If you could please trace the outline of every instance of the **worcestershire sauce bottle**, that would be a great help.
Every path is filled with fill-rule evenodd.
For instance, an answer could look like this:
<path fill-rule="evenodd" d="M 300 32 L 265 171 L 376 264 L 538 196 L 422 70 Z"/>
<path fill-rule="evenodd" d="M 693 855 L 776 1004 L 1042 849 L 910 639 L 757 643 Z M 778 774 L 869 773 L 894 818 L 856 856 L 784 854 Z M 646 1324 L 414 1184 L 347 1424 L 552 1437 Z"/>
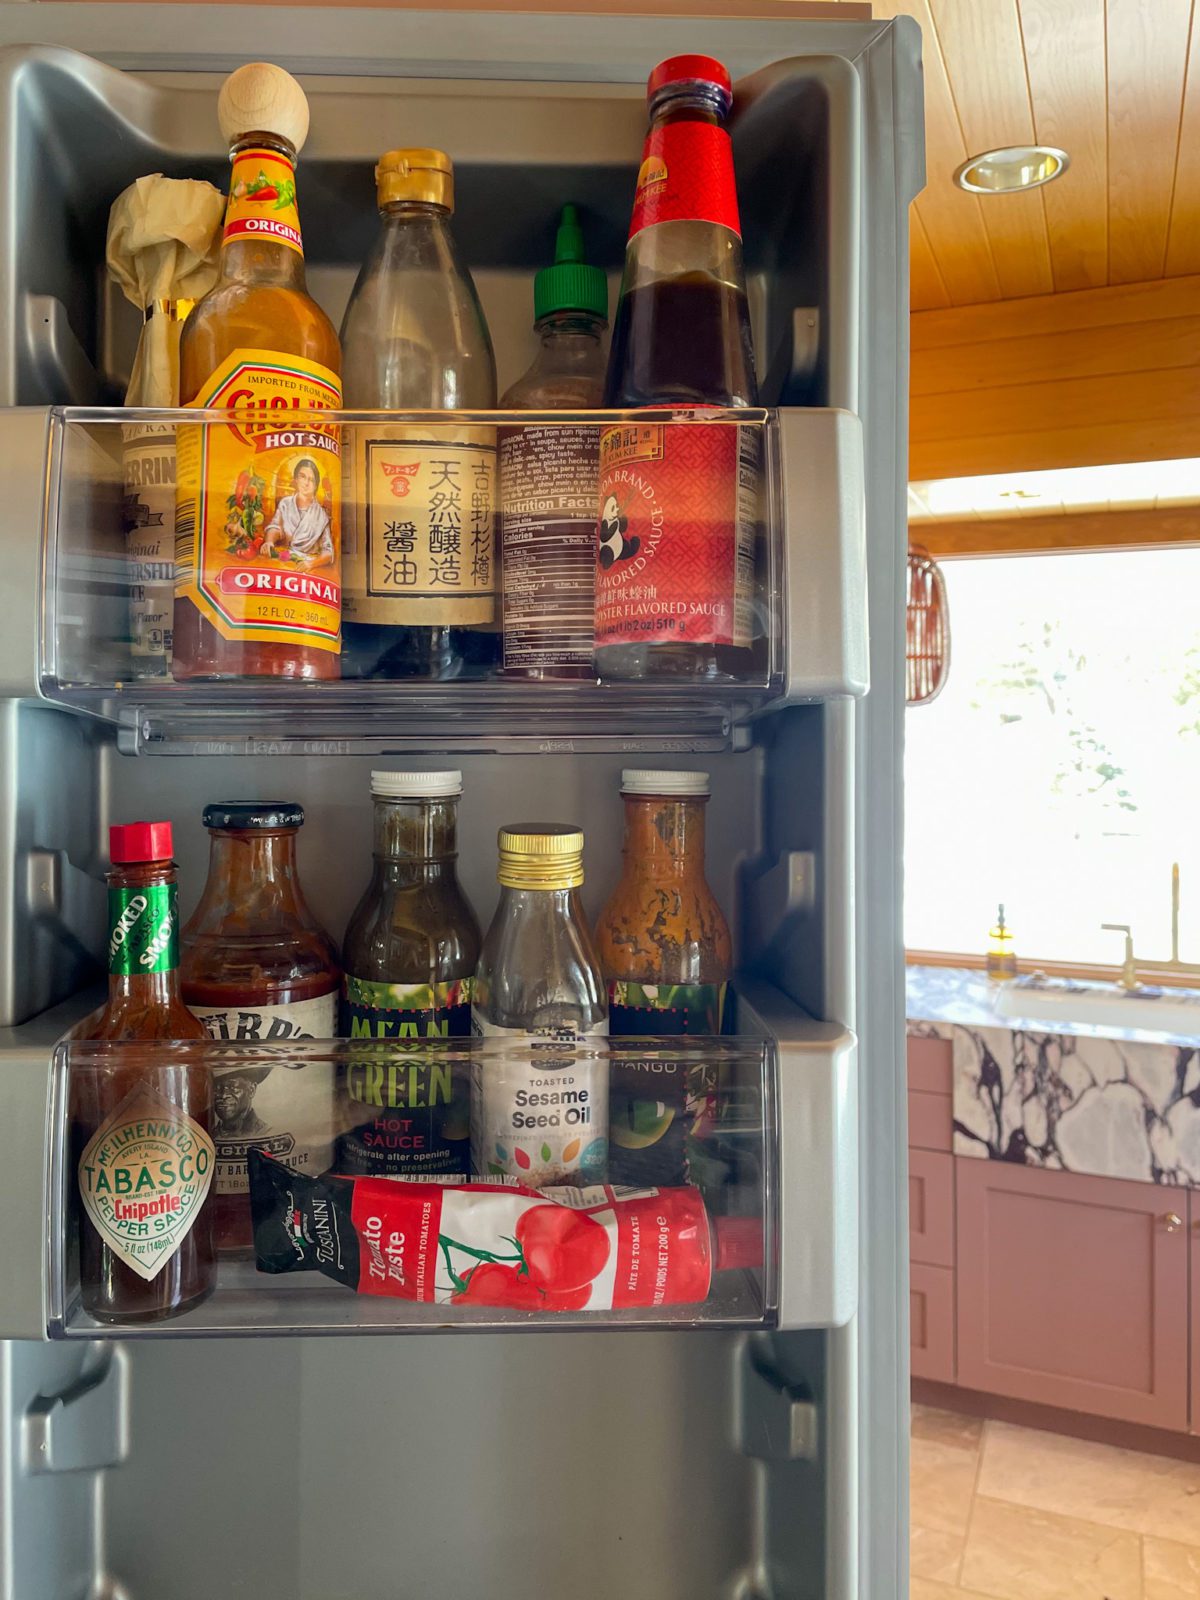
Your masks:
<path fill-rule="evenodd" d="M 345 1174 L 414 1177 L 469 1174 L 469 1067 L 467 1057 L 452 1062 L 444 1050 L 420 1051 L 420 1040 L 465 1037 L 471 1033 L 471 982 L 482 944 L 479 923 L 457 880 L 457 809 L 463 785 L 461 771 L 380 772 L 371 775 L 374 814 L 373 873 L 348 926 L 344 944 L 339 1033 L 354 1042 L 341 1073 L 342 1134 L 338 1138 L 334 1170 Z"/>
<path fill-rule="evenodd" d="M 602 678 L 738 678 L 752 668 L 758 467 L 756 429 L 721 423 L 710 426 L 637 423 L 605 428 L 601 435 L 595 665 Z M 604 396 L 607 407 L 685 406 L 742 407 L 758 403 L 731 144 L 725 123 L 733 101 L 727 69 L 709 57 L 688 55 L 661 62 L 648 79 L 649 128 L 638 179 Z"/>

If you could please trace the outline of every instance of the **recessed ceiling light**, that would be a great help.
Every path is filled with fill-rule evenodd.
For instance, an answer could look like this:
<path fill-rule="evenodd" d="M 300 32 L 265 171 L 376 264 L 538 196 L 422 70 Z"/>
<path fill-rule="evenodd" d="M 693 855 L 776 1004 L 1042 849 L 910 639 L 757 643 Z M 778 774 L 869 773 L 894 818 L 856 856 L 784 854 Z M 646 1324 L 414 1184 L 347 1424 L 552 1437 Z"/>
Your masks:
<path fill-rule="evenodd" d="M 1054 147 L 1035 145 L 1020 145 L 996 149 L 974 156 L 958 168 L 954 175 L 955 182 L 962 188 L 972 193 L 1003 193 L 1021 191 L 1053 181 L 1067 170 L 1070 158 L 1066 152 Z"/>

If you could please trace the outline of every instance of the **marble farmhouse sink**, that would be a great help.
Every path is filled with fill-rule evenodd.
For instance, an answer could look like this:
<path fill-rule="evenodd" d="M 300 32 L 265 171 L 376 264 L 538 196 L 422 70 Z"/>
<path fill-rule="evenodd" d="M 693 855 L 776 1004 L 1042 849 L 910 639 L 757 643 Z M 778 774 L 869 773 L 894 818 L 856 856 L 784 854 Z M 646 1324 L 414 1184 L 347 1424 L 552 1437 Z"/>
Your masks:
<path fill-rule="evenodd" d="M 1200 1042 L 1200 991 L 1144 987 L 1128 991 L 1115 984 L 1090 984 L 1068 979 L 1051 979 L 1036 974 L 999 987 L 994 1000 L 995 1012 L 1003 1017 L 1050 1023 L 1073 1023 L 1127 1030 L 1146 1030 L 1178 1036 L 1195 1036 Z"/>

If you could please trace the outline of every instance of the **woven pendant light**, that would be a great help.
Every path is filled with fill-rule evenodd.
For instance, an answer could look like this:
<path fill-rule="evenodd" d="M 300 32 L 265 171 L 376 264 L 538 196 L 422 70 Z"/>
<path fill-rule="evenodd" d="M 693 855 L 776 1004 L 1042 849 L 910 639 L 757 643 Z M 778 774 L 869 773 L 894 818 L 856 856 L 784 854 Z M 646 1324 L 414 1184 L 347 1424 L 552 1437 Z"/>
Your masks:
<path fill-rule="evenodd" d="M 945 582 L 941 569 L 925 550 L 917 546 L 909 546 L 907 565 L 906 694 L 906 703 L 911 706 L 931 703 L 941 691 L 948 675 L 950 652 L 949 610 Z"/>

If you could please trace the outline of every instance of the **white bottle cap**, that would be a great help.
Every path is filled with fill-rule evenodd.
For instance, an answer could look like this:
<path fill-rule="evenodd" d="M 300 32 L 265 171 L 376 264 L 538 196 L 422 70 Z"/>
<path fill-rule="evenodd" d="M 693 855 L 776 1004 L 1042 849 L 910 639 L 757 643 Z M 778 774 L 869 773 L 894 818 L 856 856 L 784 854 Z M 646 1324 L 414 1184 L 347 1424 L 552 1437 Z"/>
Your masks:
<path fill-rule="evenodd" d="M 371 774 L 371 795 L 392 798 L 425 798 L 457 796 L 463 792 L 462 771 L 454 770 L 397 772 L 374 770 Z"/>
<path fill-rule="evenodd" d="M 624 769 L 622 775 L 622 793 L 640 795 L 685 796 L 707 796 L 710 792 L 710 781 L 708 772 L 631 769 Z"/>

